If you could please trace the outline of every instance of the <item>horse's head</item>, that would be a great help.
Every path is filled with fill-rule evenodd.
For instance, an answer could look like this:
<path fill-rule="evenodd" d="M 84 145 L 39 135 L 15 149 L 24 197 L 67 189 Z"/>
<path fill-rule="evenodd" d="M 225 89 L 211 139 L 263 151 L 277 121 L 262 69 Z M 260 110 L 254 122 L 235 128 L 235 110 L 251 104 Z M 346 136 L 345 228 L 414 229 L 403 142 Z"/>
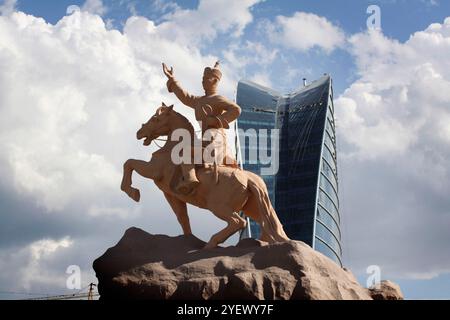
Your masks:
<path fill-rule="evenodd" d="M 137 140 L 145 139 L 143 143 L 146 147 L 155 139 L 162 136 L 169 136 L 171 129 L 171 120 L 175 114 L 175 112 L 173 109 L 173 105 L 167 107 L 163 102 L 161 107 L 159 107 L 154 115 L 138 130 L 137 135 Z"/>

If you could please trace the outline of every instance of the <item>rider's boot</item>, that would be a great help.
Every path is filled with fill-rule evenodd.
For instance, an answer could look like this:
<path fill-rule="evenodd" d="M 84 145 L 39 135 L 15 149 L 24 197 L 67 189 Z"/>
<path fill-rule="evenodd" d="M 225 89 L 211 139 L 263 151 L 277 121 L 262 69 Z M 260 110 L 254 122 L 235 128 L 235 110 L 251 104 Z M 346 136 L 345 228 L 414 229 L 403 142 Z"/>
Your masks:
<path fill-rule="evenodd" d="M 184 195 L 188 195 L 192 193 L 196 188 L 200 182 L 199 181 L 196 176 L 195 169 L 195 165 L 193 164 L 181 164 L 182 174 L 182 179 L 178 184 L 176 188 L 176 191 Z"/>

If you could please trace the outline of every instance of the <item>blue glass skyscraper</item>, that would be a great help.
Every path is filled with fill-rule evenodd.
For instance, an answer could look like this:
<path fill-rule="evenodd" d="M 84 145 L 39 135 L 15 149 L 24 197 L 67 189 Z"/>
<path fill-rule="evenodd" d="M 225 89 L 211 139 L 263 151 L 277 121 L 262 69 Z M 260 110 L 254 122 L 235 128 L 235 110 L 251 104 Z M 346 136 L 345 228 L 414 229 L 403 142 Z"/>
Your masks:
<path fill-rule="evenodd" d="M 248 131 L 263 129 L 279 129 L 278 150 L 270 150 L 271 144 L 267 143 L 268 152 L 278 152 L 279 164 L 277 172 L 267 176 L 262 176 L 267 185 L 272 203 L 288 236 L 292 239 L 303 241 L 341 265 L 341 239 L 339 206 L 335 127 L 332 82 L 330 76 L 325 76 L 294 93 L 285 95 L 248 81 L 241 81 L 238 86 L 237 95 L 237 103 L 242 107 L 242 113 L 238 121 L 238 128 L 246 132 L 247 136 L 240 136 L 240 146 L 244 169 L 260 174 L 260 169 L 265 166 L 258 161 L 248 162 L 248 156 L 253 149 L 258 147 L 251 139 Z M 250 235 L 256 239 L 259 235 L 259 227 L 252 221 Z"/>
<path fill-rule="evenodd" d="M 250 82 L 242 81 L 238 83 L 237 98 L 237 102 L 243 111 L 238 121 L 238 126 L 240 130 L 245 132 L 245 135 L 239 137 L 240 145 L 240 154 L 244 169 L 250 171 L 260 174 L 261 168 L 265 166 L 259 160 L 258 156 L 253 154 L 260 151 L 258 145 L 258 140 L 260 129 L 274 130 L 276 126 L 276 113 L 279 95 L 274 91 Z M 272 205 L 275 204 L 275 175 L 263 175 L 262 177 L 266 184 Z M 250 222 L 250 237 L 259 238 L 260 232 L 259 227 L 255 222 Z M 268 143 L 262 147 L 264 152 L 272 153 L 270 149 L 271 143 L 270 136 L 268 138 Z"/>

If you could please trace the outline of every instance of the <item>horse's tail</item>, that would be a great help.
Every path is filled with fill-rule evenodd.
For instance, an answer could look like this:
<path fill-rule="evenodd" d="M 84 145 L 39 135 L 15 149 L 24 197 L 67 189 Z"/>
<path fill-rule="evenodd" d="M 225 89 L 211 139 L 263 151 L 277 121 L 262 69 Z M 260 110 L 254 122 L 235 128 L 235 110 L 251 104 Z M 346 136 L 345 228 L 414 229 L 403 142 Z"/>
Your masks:
<path fill-rule="evenodd" d="M 250 191 L 257 200 L 258 204 L 261 222 L 261 227 L 265 233 L 267 237 L 269 243 L 289 241 L 290 240 L 285 233 L 282 224 L 281 224 L 273 207 L 272 206 L 269 198 L 267 189 L 264 183 L 258 176 L 256 179 L 252 177 L 248 179 L 248 186 Z"/>

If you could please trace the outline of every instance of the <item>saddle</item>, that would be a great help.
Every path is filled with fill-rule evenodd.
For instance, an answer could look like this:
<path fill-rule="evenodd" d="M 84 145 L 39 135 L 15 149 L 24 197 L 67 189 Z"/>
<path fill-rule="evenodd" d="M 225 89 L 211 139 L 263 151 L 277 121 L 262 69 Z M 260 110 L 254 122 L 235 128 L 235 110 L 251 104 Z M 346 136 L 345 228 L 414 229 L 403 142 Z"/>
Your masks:
<path fill-rule="evenodd" d="M 201 164 L 180 164 L 175 170 L 171 182 L 171 190 L 176 193 L 181 193 L 185 195 L 192 194 L 195 190 L 199 183 L 196 177 L 199 169 L 201 168 L 214 170 L 215 184 L 219 183 L 218 167 L 223 166 L 239 169 L 237 162 L 228 152 L 227 141 L 222 122 L 216 117 L 220 124 L 219 128 L 213 127 L 205 129 L 204 125 L 208 116 L 214 116 L 211 106 L 206 105 L 195 107 L 196 120 L 202 121 L 202 139 L 201 143 L 194 143 L 191 150 L 191 163 L 196 163 L 196 156 L 201 155 Z M 206 131 L 213 129 L 211 140 L 203 140 L 203 136 Z M 209 147 L 208 151 L 205 158 L 205 149 Z M 194 135 L 194 139 L 198 138 Z"/>

